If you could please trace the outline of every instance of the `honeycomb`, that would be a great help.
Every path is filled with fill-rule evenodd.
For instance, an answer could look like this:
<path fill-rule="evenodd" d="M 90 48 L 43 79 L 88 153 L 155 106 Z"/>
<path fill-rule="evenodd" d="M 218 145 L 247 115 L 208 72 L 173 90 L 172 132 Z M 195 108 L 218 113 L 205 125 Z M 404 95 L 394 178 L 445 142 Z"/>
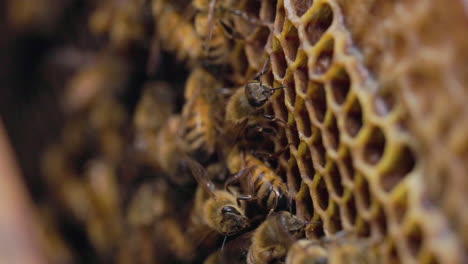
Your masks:
<path fill-rule="evenodd" d="M 197 29 L 197 16 L 206 14 L 196 6 L 209 1 L 167 0 L 124 2 L 108 0 L 95 8 L 89 15 L 89 26 L 95 35 L 108 31 L 104 46 L 111 55 L 101 52 L 92 63 L 79 66 L 65 86 L 65 107 L 69 115 L 58 143 L 48 148 L 43 157 L 42 168 L 51 202 L 62 208 L 53 214 L 48 206 L 38 205 L 51 239 L 65 243 L 51 223 L 63 221 L 57 215 L 66 214 L 80 227 L 99 262 L 196 263 L 214 258 L 220 237 L 198 242 L 197 227 L 202 221 L 193 208 L 200 208 L 195 181 L 182 175 L 183 167 L 179 137 L 184 126 L 205 127 L 206 138 L 195 137 L 196 149 L 187 148 L 214 175 L 222 175 L 217 162 L 238 165 L 239 155 L 217 155 L 226 150 L 212 142 L 207 153 L 198 151 L 204 140 L 229 141 L 220 130 L 219 119 L 223 114 L 230 95 L 243 86 L 267 65 L 269 69 L 260 79 L 270 87 L 285 87 L 274 92 L 262 110 L 285 124 L 271 123 L 274 132 L 266 135 L 267 144 L 247 144 L 254 155 L 264 151 L 275 158 L 262 161 L 285 182 L 292 197 L 295 214 L 307 223 L 304 237 L 310 241 L 331 241 L 349 236 L 355 241 L 377 241 L 369 249 L 381 263 L 465 263 L 468 258 L 468 206 L 465 192 L 468 151 L 466 94 L 464 86 L 468 81 L 466 28 L 468 8 L 464 2 L 359 0 L 244 0 L 237 2 L 218 0 L 216 4 L 242 13 L 237 15 L 214 12 L 214 32 L 225 38 L 225 55 L 217 65 L 206 65 L 204 43 Z M 160 62 L 166 52 L 189 73 L 176 72 L 177 80 L 161 81 L 151 74 L 167 66 Z M 53 259 L 57 262 L 73 259 L 72 245 L 58 246 L 60 254 Z M 223 19 L 231 19 L 232 29 L 240 37 L 228 37 L 218 28 Z M 22 15 L 14 16 L 22 8 L 16 3 L 12 15 L 15 26 L 35 24 Z M 138 18 L 149 9 L 152 17 L 153 31 L 145 32 L 146 20 Z M 133 57 L 134 49 L 143 49 L 146 65 Z M 131 77 L 138 74 L 136 68 L 149 74 L 138 83 Z M 137 93 L 136 102 L 128 103 L 125 99 L 130 90 Z M 345 255 L 331 263 L 347 263 Z M 196 117 L 197 111 L 203 112 L 205 119 Z M 300 246 L 294 245 L 292 250 L 300 252 Z M 326 246 L 318 251 L 323 256 Z M 86 86 L 90 91 L 78 92 Z"/>

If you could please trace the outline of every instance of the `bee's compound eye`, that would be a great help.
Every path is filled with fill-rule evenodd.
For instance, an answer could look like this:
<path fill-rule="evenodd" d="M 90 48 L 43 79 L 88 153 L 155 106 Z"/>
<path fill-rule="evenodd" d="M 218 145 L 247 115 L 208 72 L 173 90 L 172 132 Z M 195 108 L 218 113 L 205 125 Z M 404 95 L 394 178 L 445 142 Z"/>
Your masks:
<path fill-rule="evenodd" d="M 222 213 L 228 213 L 239 214 L 238 210 L 231 206 L 226 206 L 222 208 Z"/>

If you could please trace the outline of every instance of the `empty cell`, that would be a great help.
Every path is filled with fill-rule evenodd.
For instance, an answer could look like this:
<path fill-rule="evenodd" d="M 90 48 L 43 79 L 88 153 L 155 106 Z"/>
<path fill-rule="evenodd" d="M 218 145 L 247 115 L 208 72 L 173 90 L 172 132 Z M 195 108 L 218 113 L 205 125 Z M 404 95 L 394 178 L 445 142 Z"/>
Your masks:
<path fill-rule="evenodd" d="M 397 88 L 393 85 L 391 86 L 386 86 L 378 91 L 374 96 L 373 100 L 375 113 L 376 112 L 379 116 L 385 116 L 389 114 L 392 110 L 395 104 L 395 98 L 391 90 L 395 90 Z"/>
<path fill-rule="evenodd" d="M 284 25 L 285 21 L 285 10 L 282 4 L 278 8 L 274 25 L 274 30 L 276 34 L 280 34 L 283 30 Z"/>
<path fill-rule="evenodd" d="M 371 230 L 369 222 L 361 218 L 360 217 L 356 226 L 356 234 L 360 237 L 366 238 L 370 237 L 371 233 Z"/>
<path fill-rule="evenodd" d="M 329 120 L 327 124 L 325 125 L 326 137 L 328 144 L 328 146 L 335 150 L 337 150 L 339 146 L 340 142 L 340 135 L 337 124 L 336 118 L 333 115 Z"/>
<path fill-rule="evenodd" d="M 389 256 L 392 261 L 392 263 L 401 263 L 400 258 L 400 256 L 396 247 L 394 243 L 392 242 L 389 246 L 388 252 Z"/>
<path fill-rule="evenodd" d="M 408 146 L 404 146 L 399 152 L 395 154 L 395 159 L 392 163 L 390 168 L 386 169 L 383 173 L 380 178 L 380 183 L 383 189 L 387 192 L 389 192 L 394 189 L 396 185 L 397 185 L 412 171 L 415 166 L 416 160 L 414 154 Z"/>
<path fill-rule="evenodd" d="M 289 125 L 288 126 L 286 132 L 287 132 L 286 134 L 288 138 L 289 143 L 293 144 L 296 148 L 298 147 L 300 142 L 296 125 L 296 123 L 294 123 Z"/>
<path fill-rule="evenodd" d="M 380 207 L 374 220 L 376 223 L 379 230 L 383 236 L 386 236 L 388 232 L 387 217 L 383 208 L 381 207 Z"/>
<path fill-rule="evenodd" d="M 262 1 L 261 15 L 261 19 L 266 22 L 271 23 L 273 23 L 275 19 L 276 13 L 277 0 L 265 0 L 267 1 Z"/>
<path fill-rule="evenodd" d="M 333 191 L 338 197 L 342 197 L 344 192 L 344 190 L 342 178 L 340 173 L 335 163 L 333 162 L 332 161 L 328 172 L 328 173 L 331 184 L 332 189 L 333 187 Z"/>
<path fill-rule="evenodd" d="M 323 45 L 321 45 L 316 57 L 316 59 L 313 68 L 313 73 L 318 75 L 323 74 L 329 69 L 331 64 L 333 60 L 334 52 L 334 40 L 333 38 L 329 38 L 324 41 Z"/>
<path fill-rule="evenodd" d="M 298 17 L 302 16 L 303 14 L 307 12 L 312 5 L 313 4 L 313 0 L 291 0 L 291 3 L 295 13 Z"/>
<path fill-rule="evenodd" d="M 296 93 L 295 86 L 295 82 L 293 77 L 291 74 L 287 74 L 289 75 L 285 78 L 284 84 L 285 88 L 284 89 L 286 96 L 286 98 L 285 98 L 291 106 L 293 106 L 295 105 Z"/>
<path fill-rule="evenodd" d="M 345 117 L 345 126 L 346 132 L 350 135 L 348 136 L 354 137 L 358 134 L 361 129 L 363 125 L 363 115 L 361 105 L 358 99 L 354 98 L 352 103 L 350 107 L 346 110 Z"/>
<path fill-rule="evenodd" d="M 333 20 L 333 11 L 329 4 L 323 3 L 311 17 L 309 21 L 306 23 L 305 30 L 307 39 L 310 45 L 315 45 L 332 24 Z"/>
<path fill-rule="evenodd" d="M 408 248 L 411 254 L 415 257 L 417 257 L 422 247 L 422 244 L 424 240 L 423 237 L 423 233 L 421 228 L 419 224 L 416 224 L 411 227 L 410 231 L 406 234 L 406 239 Z"/>
<path fill-rule="evenodd" d="M 302 183 L 300 187 L 299 191 L 296 196 L 296 202 L 297 214 L 301 217 L 306 220 L 309 220 L 313 218 L 314 212 L 313 203 L 312 199 L 310 195 L 310 191 L 308 187 L 305 183 Z"/>
<path fill-rule="evenodd" d="M 329 227 L 328 231 L 332 234 L 334 234 L 342 230 L 343 230 L 342 221 L 338 208 L 338 206 L 336 203 L 333 212 L 332 210 L 332 215 L 329 216 Z"/>
<path fill-rule="evenodd" d="M 313 191 L 313 194 L 314 192 L 317 199 L 317 202 L 320 208 L 324 210 L 326 210 L 328 206 L 329 202 L 329 194 L 324 180 L 321 176 L 318 180 L 318 182 L 315 187 Z"/>
<path fill-rule="evenodd" d="M 357 215 L 356 202 L 353 195 L 351 195 L 345 202 L 344 207 L 345 205 L 345 215 L 350 223 L 355 226 Z"/>
<path fill-rule="evenodd" d="M 282 49 L 278 43 L 278 48 L 272 54 L 271 58 L 271 62 L 273 73 L 277 75 L 279 78 L 283 78 L 285 76 L 286 72 L 287 64 L 284 53 Z M 278 40 L 274 40 L 274 42 L 276 41 Z"/>
<path fill-rule="evenodd" d="M 334 72 L 332 77 L 331 78 L 330 85 L 333 99 L 337 104 L 342 105 L 344 102 L 350 90 L 351 82 L 349 75 L 347 71 L 344 67 L 345 66 L 339 66 Z"/>
<path fill-rule="evenodd" d="M 307 104 L 311 105 L 313 115 L 314 115 L 316 120 L 321 123 L 324 121 L 325 116 L 327 109 L 326 95 L 323 83 L 319 82 L 311 81 L 309 83 L 309 90 Z"/>
<path fill-rule="evenodd" d="M 325 165 L 326 157 L 326 149 L 324 148 L 321 135 L 319 133 L 316 138 L 312 144 L 311 149 L 311 150 L 313 157 L 314 162 L 317 166 L 322 167 Z"/>
<path fill-rule="evenodd" d="M 284 41 L 285 43 L 284 50 L 286 54 L 291 61 L 295 61 L 296 59 L 297 54 L 300 42 L 299 43 L 299 38 L 297 30 L 289 21 L 285 24 L 287 24 L 286 28 L 287 28 L 286 34 L 284 36 Z"/>
<path fill-rule="evenodd" d="M 354 179 L 355 172 L 353 162 L 352 156 L 349 150 L 347 149 L 343 156 L 342 156 L 339 168 L 342 175 L 348 179 L 348 180 L 353 181 Z"/>
<path fill-rule="evenodd" d="M 276 91 L 278 92 L 274 92 L 277 94 L 273 100 L 273 103 L 275 112 L 275 116 L 283 120 L 287 121 L 288 117 L 288 111 L 286 107 L 284 102 L 285 98 L 284 92 L 280 91 Z"/>
<path fill-rule="evenodd" d="M 312 161 L 311 154 L 309 150 L 305 144 L 304 145 L 304 150 L 303 154 L 299 157 L 302 167 L 302 172 L 301 174 L 303 179 L 306 179 L 312 181 L 314 177 L 315 173 L 315 169 L 313 167 Z"/>
<path fill-rule="evenodd" d="M 356 196 L 359 203 L 363 208 L 367 210 L 370 209 L 371 203 L 371 194 L 369 186 L 367 179 L 363 176 L 361 175 L 356 187 Z"/>
<path fill-rule="evenodd" d="M 378 163 L 382 157 L 383 156 L 386 144 L 386 139 L 381 128 L 380 128 L 376 126 L 372 128 L 372 129 L 369 136 L 366 140 L 363 151 L 363 160 L 369 164 L 374 165 Z"/>
<path fill-rule="evenodd" d="M 302 63 L 304 64 L 299 65 L 296 70 L 295 73 L 295 78 L 297 86 L 297 88 L 302 94 L 306 94 L 307 93 L 308 79 L 308 68 L 306 63 Z"/>
<path fill-rule="evenodd" d="M 321 238 L 325 236 L 325 234 L 323 226 L 323 220 L 319 218 L 318 220 L 314 221 L 311 222 L 306 228 L 305 232 L 308 239 L 317 239 Z"/>
<path fill-rule="evenodd" d="M 297 122 L 300 124 L 300 128 L 301 132 L 305 137 L 309 138 L 312 134 L 312 129 L 308 111 L 303 102 L 299 105 L 296 105 L 297 112 L 296 115 Z"/>
<path fill-rule="evenodd" d="M 288 185 L 292 187 L 296 192 L 298 191 L 301 185 L 302 180 L 301 179 L 301 174 L 300 174 L 296 159 L 292 156 L 288 162 L 287 176 L 288 178 Z"/>

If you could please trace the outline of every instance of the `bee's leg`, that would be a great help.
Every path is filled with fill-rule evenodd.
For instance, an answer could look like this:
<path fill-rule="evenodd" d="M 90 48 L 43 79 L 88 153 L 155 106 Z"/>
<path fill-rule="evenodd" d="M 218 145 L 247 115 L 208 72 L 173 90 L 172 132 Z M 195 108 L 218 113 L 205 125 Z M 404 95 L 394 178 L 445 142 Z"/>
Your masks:
<path fill-rule="evenodd" d="M 239 17 L 252 24 L 259 26 L 264 26 L 271 27 L 272 25 L 263 21 L 260 20 L 255 17 L 252 16 L 245 12 L 245 11 L 237 9 L 225 9 L 228 11 L 232 14 Z"/>
<path fill-rule="evenodd" d="M 269 57 L 267 57 L 265 61 L 263 66 L 262 67 L 261 71 L 257 73 L 253 79 L 259 81 L 261 86 L 262 86 L 262 81 L 261 83 L 260 77 L 264 75 L 265 73 L 266 75 L 267 70 L 267 66 L 269 62 Z"/>
<path fill-rule="evenodd" d="M 249 168 L 246 168 L 242 169 L 236 174 L 231 177 L 225 182 L 224 189 L 227 191 L 230 185 L 237 181 L 238 181 L 246 176 L 250 174 L 250 170 Z"/>
<path fill-rule="evenodd" d="M 235 198 L 239 201 L 251 201 L 255 199 L 257 199 L 252 196 L 253 195 L 240 195 Z"/>
<path fill-rule="evenodd" d="M 277 122 L 280 126 L 285 127 L 287 126 L 287 122 L 273 115 L 265 114 L 263 114 L 263 117 L 271 121 L 272 122 Z"/>

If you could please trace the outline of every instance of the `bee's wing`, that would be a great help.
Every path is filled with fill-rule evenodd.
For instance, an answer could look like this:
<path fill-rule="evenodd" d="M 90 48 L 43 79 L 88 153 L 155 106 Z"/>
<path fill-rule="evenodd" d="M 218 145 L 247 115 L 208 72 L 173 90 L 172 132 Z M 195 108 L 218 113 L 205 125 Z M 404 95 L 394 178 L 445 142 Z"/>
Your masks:
<path fill-rule="evenodd" d="M 207 174 L 205 168 L 199 163 L 191 158 L 187 155 L 186 156 L 185 154 L 183 159 L 185 163 L 198 183 L 203 189 L 206 193 L 208 193 L 211 197 L 215 197 L 215 196 L 214 192 L 215 188 L 214 184 L 207 178 Z"/>

